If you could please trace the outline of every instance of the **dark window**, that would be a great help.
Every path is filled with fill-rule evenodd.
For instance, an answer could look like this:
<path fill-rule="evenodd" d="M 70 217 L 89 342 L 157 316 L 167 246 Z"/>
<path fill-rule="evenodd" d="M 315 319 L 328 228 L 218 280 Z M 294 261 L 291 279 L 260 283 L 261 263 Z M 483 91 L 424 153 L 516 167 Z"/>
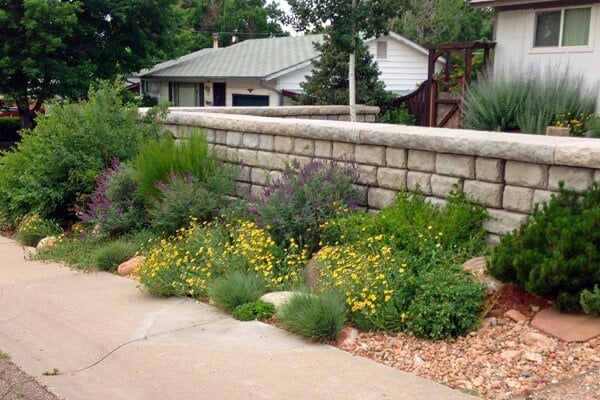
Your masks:
<path fill-rule="evenodd" d="M 216 82 L 214 83 L 213 84 L 213 105 L 216 106 L 226 106 L 226 83 L 222 82 Z"/>
<path fill-rule="evenodd" d="M 233 106 L 269 106 L 269 96 L 263 95 L 253 95 L 237 94 L 233 94 Z"/>

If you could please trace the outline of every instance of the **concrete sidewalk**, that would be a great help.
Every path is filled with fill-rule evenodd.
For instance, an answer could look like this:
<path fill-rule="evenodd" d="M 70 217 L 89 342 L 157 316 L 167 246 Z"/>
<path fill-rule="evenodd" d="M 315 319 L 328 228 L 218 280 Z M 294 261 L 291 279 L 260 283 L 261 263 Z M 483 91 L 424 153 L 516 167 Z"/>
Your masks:
<path fill-rule="evenodd" d="M 471 397 L 433 382 L 395 370 L 326 345 L 309 344 L 289 333 L 259 322 L 239 322 L 210 306 L 185 299 L 155 297 L 139 290 L 136 282 L 107 273 L 82 273 L 57 264 L 24 260 L 24 250 L 13 241 L 0 236 L 0 350 L 10 354 L 13 361 L 59 396 L 68 400 L 167 399 L 409 399 L 467 399 Z M 61 373 L 55 376 L 44 376 L 42 372 L 56 369 Z"/>

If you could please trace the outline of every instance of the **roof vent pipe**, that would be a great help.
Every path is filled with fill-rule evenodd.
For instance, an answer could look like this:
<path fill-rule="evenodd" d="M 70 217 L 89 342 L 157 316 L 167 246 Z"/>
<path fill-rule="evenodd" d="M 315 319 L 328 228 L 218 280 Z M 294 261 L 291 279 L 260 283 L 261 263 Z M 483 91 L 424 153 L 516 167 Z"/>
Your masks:
<path fill-rule="evenodd" d="M 213 48 L 216 49 L 219 47 L 219 35 L 218 33 L 214 33 L 212 34 L 213 44 Z"/>

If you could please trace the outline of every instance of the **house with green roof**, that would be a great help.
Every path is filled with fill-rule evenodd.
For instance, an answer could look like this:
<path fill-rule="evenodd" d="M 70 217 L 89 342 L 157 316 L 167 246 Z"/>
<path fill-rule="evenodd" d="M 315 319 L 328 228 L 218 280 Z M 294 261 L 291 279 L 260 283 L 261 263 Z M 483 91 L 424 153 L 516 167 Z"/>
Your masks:
<path fill-rule="evenodd" d="M 169 100 L 173 106 L 187 107 L 220 106 L 273 106 L 289 104 L 292 97 L 302 91 L 301 84 L 311 72 L 313 60 L 321 55 L 313 45 L 323 41 L 324 35 L 307 35 L 248 40 L 223 48 L 217 46 L 200 50 L 178 58 L 161 63 L 149 69 L 140 71 L 137 75 L 141 80 L 141 92 L 161 100 Z M 377 62 L 381 71 L 381 77 L 388 90 L 401 94 L 409 93 L 427 78 L 427 50 L 391 31 L 388 35 L 366 41 L 367 46 Z"/>

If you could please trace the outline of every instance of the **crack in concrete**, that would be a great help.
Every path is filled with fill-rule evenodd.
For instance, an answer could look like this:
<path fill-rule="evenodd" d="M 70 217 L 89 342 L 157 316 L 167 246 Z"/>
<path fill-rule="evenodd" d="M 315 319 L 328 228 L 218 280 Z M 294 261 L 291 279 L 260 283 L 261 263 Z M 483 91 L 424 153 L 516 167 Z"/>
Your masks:
<path fill-rule="evenodd" d="M 66 375 L 73 375 L 90 369 L 98 365 L 106 359 L 117 351 L 126 346 L 153 338 L 158 337 L 163 335 L 180 331 L 187 329 L 191 329 L 215 323 L 224 319 L 224 318 L 216 319 L 218 320 L 194 324 L 190 326 L 186 326 L 162 332 L 136 339 L 123 343 L 111 350 L 98 360 L 91 364 L 83 368 L 73 371 L 62 372 L 51 376 Z"/>

